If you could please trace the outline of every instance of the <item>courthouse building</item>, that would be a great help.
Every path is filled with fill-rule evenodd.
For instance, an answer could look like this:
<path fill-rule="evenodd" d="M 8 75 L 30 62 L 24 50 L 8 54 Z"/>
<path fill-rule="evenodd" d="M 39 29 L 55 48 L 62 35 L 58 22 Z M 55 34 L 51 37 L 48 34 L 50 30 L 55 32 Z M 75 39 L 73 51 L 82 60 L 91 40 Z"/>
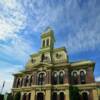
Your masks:
<path fill-rule="evenodd" d="M 18 99 L 16 100 L 71 100 L 71 96 L 73 96 L 70 91 L 71 88 L 69 87 L 75 88 L 73 87 L 77 88 L 78 93 L 75 95 L 78 96 L 78 100 L 99 100 L 100 96 L 99 98 L 100 91 L 99 93 L 98 87 L 100 87 L 100 85 L 95 82 L 94 76 L 95 62 L 88 60 L 84 61 L 70 62 L 69 58 L 68 53 L 65 47 L 58 48 L 54 48 L 55 39 L 53 30 L 49 28 L 47 28 L 41 35 L 41 46 L 40 50 L 36 53 L 31 55 L 30 58 L 25 66 L 25 68 L 24 70 L 14 74 L 14 81 L 12 91 L 13 97 Z M 63 37 L 62 40 L 63 42 Z"/>

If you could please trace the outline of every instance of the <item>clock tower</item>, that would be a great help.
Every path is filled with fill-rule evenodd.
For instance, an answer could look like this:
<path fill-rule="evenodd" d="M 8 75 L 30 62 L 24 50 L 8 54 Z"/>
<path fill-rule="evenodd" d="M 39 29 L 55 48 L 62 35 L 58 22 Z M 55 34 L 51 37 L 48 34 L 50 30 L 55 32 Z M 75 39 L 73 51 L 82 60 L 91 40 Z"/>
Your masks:
<path fill-rule="evenodd" d="M 54 34 L 53 30 L 49 27 L 47 28 L 46 29 L 42 34 L 41 37 L 42 41 L 42 45 L 41 48 L 42 46 L 41 50 L 52 50 L 54 46 L 55 38 L 54 39 Z"/>
<path fill-rule="evenodd" d="M 43 32 L 41 36 L 41 42 L 42 40 L 41 44 L 42 42 L 40 52 L 43 54 L 41 56 L 42 60 L 40 61 L 43 61 L 44 57 L 46 60 L 46 57 L 49 59 L 50 64 L 52 61 L 53 52 L 54 44 L 55 41 L 54 34 L 53 30 L 49 27 L 47 28 L 46 28 L 44 32 Z M 45 58 L 45 54 L 46 56 Z M 48 61 L 48 60 L 47 60 L 47 61 Z"/>

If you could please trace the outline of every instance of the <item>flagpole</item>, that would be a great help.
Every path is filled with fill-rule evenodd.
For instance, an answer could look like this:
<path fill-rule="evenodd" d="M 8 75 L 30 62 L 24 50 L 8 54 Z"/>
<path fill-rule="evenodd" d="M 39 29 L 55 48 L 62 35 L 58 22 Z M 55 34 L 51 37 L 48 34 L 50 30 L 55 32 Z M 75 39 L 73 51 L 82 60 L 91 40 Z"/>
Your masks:
<path fill-rule="evenodd" d="M 5 86 L 5 82 L 4 80 L 1 90 L 0 94 L 1 93 L 2 94 L 4 86 Z"/>

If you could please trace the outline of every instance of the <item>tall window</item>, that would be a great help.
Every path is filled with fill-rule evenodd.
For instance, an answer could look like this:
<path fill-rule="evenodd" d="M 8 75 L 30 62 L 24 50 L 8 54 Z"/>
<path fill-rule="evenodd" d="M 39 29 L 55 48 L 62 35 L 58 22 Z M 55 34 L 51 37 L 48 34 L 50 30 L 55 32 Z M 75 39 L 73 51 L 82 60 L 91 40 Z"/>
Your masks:
<path fill-rule="evenodd" d="M 64 93 L 62 91 L 60 94 L 60 100 L 64 100 Z"/>
<path fill-rule="evenodd" d="M 59 74 L 59 84 L 63 84 L 64 82 L 64 74 L 65 73 L 61 72 Z"/>
<path fill-rule="evenodd" d="M 30 85 L 31 87 L 33 79 L 33 74 L 30 78 L 29 86 Z"/>
<path fill-rule="evenodd" d="M 42 63 L 45 59 L 45 55 L 43 53 L 41 57 L 41 61 Z"/>
<path fill-rule="evenodd" d="M 21 86 L 23 86 L 23 77 L 21 80 Z"/>
<path fill-rule="evenodd" d="M 17 89 L 20 85 L 20 79 L 18 77 L 16 84 Z"/>
<path fill-rule="evenodd" d="M 44 73 L 40 73 L 38 77 L 38 85 L 43 85 L 44 81 L 44 77 L 45 77 Z"/>
<path fill-rule="evenodd" d="M 31 93 L 29 93 L 28 96 L 28 100 L 31 100 Z"/>
<path fill-rule="evenodd" d="M 43 40 L 42 48 L 43 47 L 45 47 L 45 40 Z"/>
<path fill-rule="evenodd" d="M 52 78 L 52 82 L 55 86 L 58 82 L 58 77 L 57 72 L 54 72 Z"/>
<path fill-rule="evenodd" d="M 78 84 L 78 77 L 77 72 L 73 72 L 73 76 L 72 81 L 73 79 L 73 84 Z"/>
<path fill-rule="evenodd" d="M 26 100 L 27 96 L 26 93 L 24 93 L 22 99 L 22 100 Z M 19 100 L 20 100 L 20 99 L 19 98 Z"/>
<path fill-rule="evenodd" d="M 49 45 L 49 39 L 47 39 L 46 44 L 48 47 Z"/>
<path fill-rule="evenodd" d="M 81 84 L 85 84 L 86 82 L 85 74 L 84 71 L 81 71 L 80 74 L 80 80 Z"/>
<path fill-rule="evenodd" d="M 24 80 L 24 86 L 28 86 L 27 85 L 29 81 L 29 77 L 27 75 Z"/>
<path fill-rule="evenodd" d="M 37 94 L 37 99 L 35 100 L 44 100 L 45 98 L 44 99 L 44 94 L 40 92 L 40 93 Z"/>
<path fill-rule="evenodd" d="M 57 100 L 57 93 L 53 93 L 52 96 L 52 100 Z"/>

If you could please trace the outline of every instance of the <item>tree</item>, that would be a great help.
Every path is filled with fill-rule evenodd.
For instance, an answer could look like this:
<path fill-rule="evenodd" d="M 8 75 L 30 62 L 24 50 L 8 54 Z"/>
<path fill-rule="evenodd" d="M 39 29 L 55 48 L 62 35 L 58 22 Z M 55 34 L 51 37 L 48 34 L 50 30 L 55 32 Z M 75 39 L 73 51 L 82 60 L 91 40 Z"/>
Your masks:
<path fill-rule="evenodd" d="M 79 89 L 78 88 L 74 86 L 70 86 L 69 88 L 70 92 L 70 99 L 73 100 L 80 100 Z"/>

